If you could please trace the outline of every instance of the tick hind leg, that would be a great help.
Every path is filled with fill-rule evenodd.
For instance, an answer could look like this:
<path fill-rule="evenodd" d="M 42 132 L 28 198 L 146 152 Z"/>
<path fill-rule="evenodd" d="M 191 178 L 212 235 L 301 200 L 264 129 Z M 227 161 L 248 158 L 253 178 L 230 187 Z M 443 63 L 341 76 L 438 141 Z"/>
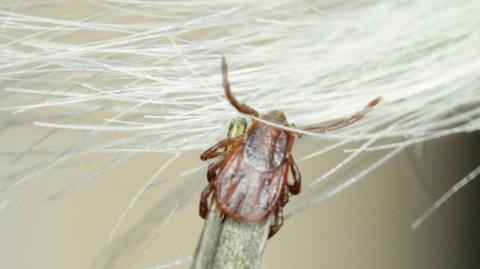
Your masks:
<path fill-rule="evenodd" d="M 288 184 L 288 188 L 289 192 L 295 195 L 299 193 L 301 189 L 301 174 L 296 164 L 293 159 L 292 155 L 290 154 L 288 157 L 290 168 L 294 181 L 294 183 L 292 184 Z"/>
<path fill-rule="evenodd" d="M 274 219 L 274 223 L 271 225 L 269 234 L 268 238 L 270 238 L 276 234 L 280 229 L 282 226 L 284 222 L 284 219 L 282 206 L 279 205 L 275 211 Z"/>
<path fill-rule="evenodd" d="M 269 235 L 268 239 L 269 238 L 270 238 L 277 233 L 279 229 L 283 226 L 284 221 L 283 208 L 289 201 L 289 195 L 288 186 L 285 186 L 282 192 L 283 192 L 280 203 L 274 212 L 274 223 L 271 225 Z"/>
<path fill-rule="evenodd" d="M 376 105 L 380 102 L 381 98 L 382 97 L 377 97 L 368 103 L 368 105 L 362 110 L 356 113 L 350 117 L 327 125 L 319 126 L 315 126 L 306 128 L 303 130 L 322 133 L 342 128 L 347 126 L 359 120 L 364 117 L 364 115 Z"/>
<path fill-rule="evenodd" d="M 285 188 L 284 192 L 284 196 L 282 197 L 281 204 L 282 209 L 289 201 L 289 193 Z"/>
<path fill-rule="evenodd" d="M 208 199 L 213 190 L 212 186 L 213 185 L 209 183 L 204 189 L 201 194 L 201 197 L 199 205 L 199 215 L 205 220 L 208 212 Z"/>
<path fill-rule="evenodd" d="M 228 80 L 228 69 L 225 57 L 222 56 L 222 60 L 221 67 L 222 71 L 223 85 L 225 92 L 226 95 L 229 101 L 239 112 L 255 116 L 259 116 L 259 114 L 256 110 L 245 104 L 240 103 L 233 95 L 230 88 L 230 84 Z"/>
<path fill-rule="evenodd" d="M 205 219 L 207 215 L 208 211 L 208 199 L 213 190 L 212 186 L 213 182 L 216 178 L 217 177 L 216 172 L 219 168 L 222 160 L 219 161 L 214 163 L 210 164 L 207 171 L 207 178 L 209 183 L 208 184 L 204 189 L 201 194 L 201 197 L 199 205 L 199 215 L 203 218 Z"/>

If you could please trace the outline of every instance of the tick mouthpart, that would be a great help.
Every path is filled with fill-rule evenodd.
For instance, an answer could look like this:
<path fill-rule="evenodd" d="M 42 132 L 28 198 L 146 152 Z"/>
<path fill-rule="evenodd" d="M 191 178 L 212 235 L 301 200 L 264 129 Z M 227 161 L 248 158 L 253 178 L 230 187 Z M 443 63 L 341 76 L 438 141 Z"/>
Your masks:
<path fill-rule="evenodd" d="M 263 119 L 273 123 L 278 124 L 286 125 L 287 123 L 286 117 L 283 112 L 277 110 L 273 110 L 266 114 L 261 117 Z"/>

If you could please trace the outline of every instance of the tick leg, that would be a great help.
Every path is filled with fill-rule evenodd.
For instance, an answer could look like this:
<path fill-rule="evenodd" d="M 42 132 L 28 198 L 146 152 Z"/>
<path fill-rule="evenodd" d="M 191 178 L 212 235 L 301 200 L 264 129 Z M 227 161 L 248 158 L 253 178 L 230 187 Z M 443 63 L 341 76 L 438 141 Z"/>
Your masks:
<path fill-rule="evenodd" d="M 199 205 L 199 215 L 205 220 L 208 212 L 208 198 L 213 190 L 211 184 L 208 184 L 204 189 L 201 194 L 201 197 Z"/>
<path fill-rule="evenodd" d="M 359 120 L 364 117 L 364 115 L 380 102 L 381 98 L 382 97 L 377 97 L 368 103 L 368 105 L 362 110 L 356 113 L 350 117 L 327 125 L 321 126 L 315 126 L 307 128 L 303 130 L 322 133 L 333 130 L 339 129 L 347 126 Z"/>
<path fill-rule="evenodd" d="M 283 193 L 284 193 L 281 201 L 281 205 L 282 207 L 286 205 L 289 201 L 289 191 L 288 193 L 286 186 L 283 191 Z"/>
<path fill-rule="evenodd" d="M 289 155 L 288 159 L 289 161 L 290 169 L 292 173 L 294 181 L 294 183 L 292 184 L 288 184 L 288 188 L 290 193 L 294 194 L 294 195 L 299 193 L 301 189 L 301 174 L 296 164 L 291 155 Z"/>
<path fill-rule="evenodd" d="M 219 152 L 219 150 L 224 148 L 232 144 L 236 141 L 238 137 L 234 138 L 227 138 L 218 142 L 217 144 L 209 148 L 202 153 L 200 157 L 201 160 L 207 160 L 213 158 L 214 158 L 223 154 L 223 152 Z"/>
<path fill-rule="evenodd" d="M 222 60 L 221 67 L 222 71 L 223 85 L 227 98 L 229 101 L 239 112 L 255 116 L 259 116 L 259 113 L 248 105 L 240 103 L 233 95 L 230 88 L 230 84 L 228 80 L 228 69 L 225 57 L 222 56 Z"/>
<path fill-rule="evenodd" d="M 270 238 L 277 233 L 280 228 L 282 227 L 284 220 L 283 211 L 281 207 L 282 206 L 278 206 L 275 212 L 274 221 L 275 222 L 271 225 L 269 234 L 268 238 Z"/>
<path fill-rule="evenodd" d="M 207 171 L 207 178 L 209 183 L 215 180 L 217 176 L 216 171 L 219 167 L 222 160 L 219 161 L 214 163 L 212 163 L 210 164 Z"/>

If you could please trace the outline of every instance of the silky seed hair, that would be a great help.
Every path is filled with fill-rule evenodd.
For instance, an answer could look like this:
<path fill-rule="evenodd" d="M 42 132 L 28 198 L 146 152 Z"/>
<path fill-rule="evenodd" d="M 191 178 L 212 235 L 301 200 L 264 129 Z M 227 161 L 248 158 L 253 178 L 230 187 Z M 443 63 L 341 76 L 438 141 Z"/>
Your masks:
<path fill-rule="evenodd" d="M 362 120 L 347 128 L 324 134 L 304 132 L 308 138 L 329 141 L 324 147 L 312 149 L 310 153 L 297 159 L 300 163 L 340 147 L 350 147 L 344 160 L 305 185 L 305 190 L 318 188 L 320 184 L 368 151 L 382 150 L 379 158 L 359 172 L 290 212 L 291 216 L 321 202 L 353 184 L 395 156 L 408 146 L 455 134 L 480 130 L 480 71 L 479 28 L 480 2 L 439 0 L 415 1 L 293 1 L 280 0 L 255 2 L 249 1 L 162 1 L 136 0 L 128 1 L 87 1 L 79 8 L 68 2 L 23 0 L 0 3 L 0 72 L 2 91 L 0 107 L 4 134 L 29 133 L 28 137 L 12 136 L 21 140 L 20 146 L 12 143 L 1 150 L 4 168 L 0 173 L 4 179 L 0 192 L 0 213 L 24 204 L 16 198 L 29 183 L 42 187 L 41 176 L 69 166 L 83 166 L 88 172 L 76 183 L 58 188 L 48 199 L 59 199 L 73 190 L 81 189 L 139 154 L 151 153 L 168 154 L 135 194 L 112 228 L 108 241 L 112 239 L 131 209 L 150 185 L 166 181 L 162 174 L 184 154 L 203 149 L 223 136 L 230 120 L 239 116 L 223 96 L 219 59 L 222 54 L 228 57 L 230 68 L 229 77 L 237 98 L 263 113 L 273 108 L 283 111 L 296 127 L 279 127 L 298 131 L 301 127 L 349 116 L 360 109 L 375 96 L 383 96 L 382 102 Z M 164 204 L 166 223 L 196 187 L 198 182 L 190 182 L 176 191 L 175 200 Z M 459 189 L 479 174 L 476 168 L 436 203 L 415 223 L 415 227 Z M 200 171 L 203 167 L 190 167 L 176 175 L 181 178 Z M 89 170 L 88 165 L 99 160 L 107 162 L 103 167 Z M 63 12 L 47 13 L 53 7 Z"/>

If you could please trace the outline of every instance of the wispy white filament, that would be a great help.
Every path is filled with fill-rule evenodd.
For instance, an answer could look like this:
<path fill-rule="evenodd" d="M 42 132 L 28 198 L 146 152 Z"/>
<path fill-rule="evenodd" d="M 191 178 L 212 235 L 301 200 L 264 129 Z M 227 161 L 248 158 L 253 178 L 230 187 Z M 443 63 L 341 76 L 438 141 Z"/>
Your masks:
<path fill-rule="evenodd" d="M 414 229 L 418 228 L 431 214 L 453 195 L 472 180 L 476 178 L 480 173 L 480 166 L 479 166 L 449 189 L 446 193 L 445 193 L 431 206 L 411 225 L 411 228 Z"/>
<path fill-rule="evenodd" d="M 171 268 L 184 263 L 192 260 L 192 257 L 186 257 L 167 263 L 165 263 L 161 265 L 150 267 L 145 268 L 147 269 L 162 269 Z"/>
<path fill-rule="evenodd" d="M 109 244 L 113 238 L 116 232 L 120 225 L 123 221 L 132 207 L 134 206 L 136 202 L 150 185 L 155 181 L 158 177 L 174 160 L 178 158 L 180 154 L 178 152 L 176 155 L 171 158 L 162 165 L 160 167 L 153 175 L 150 179 L 147 180 L 135 194 L 130 201 L 128 205 L 124 211 L 121 214 L 119 218 L 115 223 L 109 235 L 107 240 L 107 244 Z"/>
<path fill-rule="evenodd" d="M 1 171 L 0 210 L 13 204 L 17 189 L 74 158 L 103 153 L 112 153 L 112 164 L 103 169 L 111 169 L 135 155 L 143 153 L 182 153 L 206 148 L 224 136 L 228 122 L 239 115 L 223 97 L 220 73 L 220 54 L 226 55 L 233 94 L 262 113 L 275 109 L 284 111 L 289 121 L 300 128 L 349 116 L 360 110 L 373 98 L 382 95 L 383 101 L 363 119 L 350 127 L 326 134 L 304 133 L 308 136 L 333 142 L 328 147 L 316 149 L 303 159 L 312 158 L 349 142 L 363 141 L 364 146 L 352 153 L 325 175 L 318 175 L 318 182 L 332 175 L 365 151 L 389 149 L 382 159 L 305 206 L 313 205 L 347 187 L 409 145 L 449 135 L 480 130 L 480 1 L 469 0 L 333 1 L 272 0 L 260 1 L 205 1 L 101 0 L 72 2 L 66 1 L 7 0 L 0 3 L 0 128 L 7 130 L 26 128 L 31 132 L 48 131 L 45 137 L 27 140 L 24 148 L 0 149 L 7 167 Z M 37 164 L 25 165 L 18 159 L 34 154 L 51 157 Z M 135 201 L 151 182 L 147 182 L 132 200 L 113 229 L 110 239 Z M 453 192 L 449 192 L 413 225 L 419 224 Z M 57 141 L 49 136 L 58 133 L 67 134 L 64 141 Z M 200 169 L 189 167 L 185 175 Z M 16 159 L 14 167 L 7 166 Z"/>

